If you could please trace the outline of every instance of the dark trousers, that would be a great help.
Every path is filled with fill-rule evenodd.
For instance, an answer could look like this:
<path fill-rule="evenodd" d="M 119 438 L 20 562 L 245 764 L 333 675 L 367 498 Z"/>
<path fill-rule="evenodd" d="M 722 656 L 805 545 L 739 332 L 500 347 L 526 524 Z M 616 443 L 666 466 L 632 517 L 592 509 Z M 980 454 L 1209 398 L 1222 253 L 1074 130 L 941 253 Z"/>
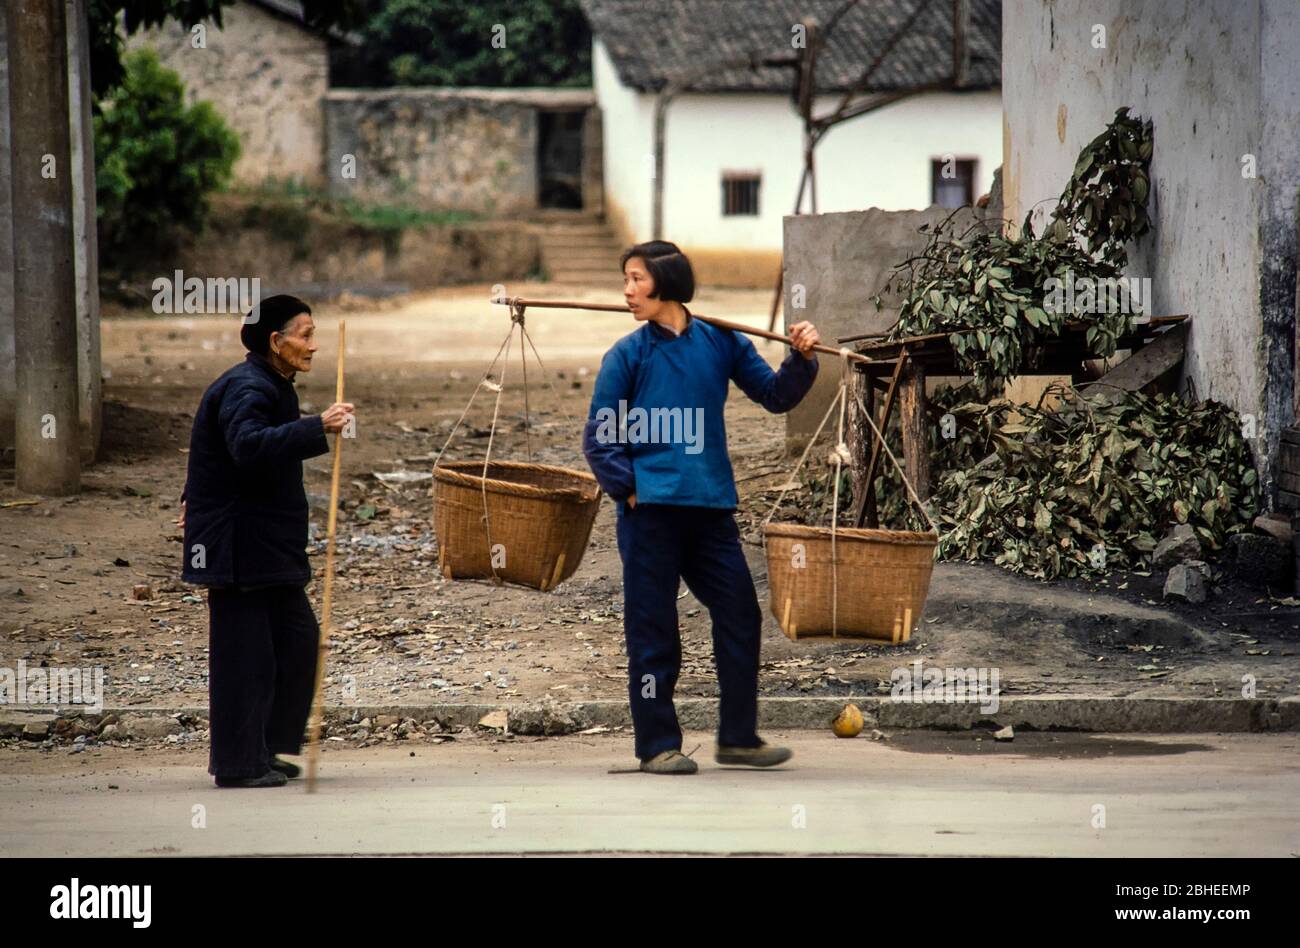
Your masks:
<path fill-rule="evenodd" d="M 210 589 L 208 598 L 210 627 L 209 663 L 210 775 L 228 777 L 257 777 L 267 772 L 272 754 L 299 754 L 310 710 L 319 645 L 319 628 L 304 587 L 278 586 L 254 590 Z"/>
<path fill-rule="evenodd" d="M 628 660 L 630 701 L 635 733 L 635 754 L 644 760 L 670 749 L 681 750 L 682 736 L 672 699 L 680 671 L 681 655 L 676 600 L 680 579 L 710 612 L 720 699 L 719 743 L 726 746 L 757 747 L 757 693 L 761 627 L 761 614 L 749 570 L 741 548 L 738 529 L 731 510 L 640 503 L 633 509 L 624 509 L 616 530 L 623 565 L 624 623 Z"/>

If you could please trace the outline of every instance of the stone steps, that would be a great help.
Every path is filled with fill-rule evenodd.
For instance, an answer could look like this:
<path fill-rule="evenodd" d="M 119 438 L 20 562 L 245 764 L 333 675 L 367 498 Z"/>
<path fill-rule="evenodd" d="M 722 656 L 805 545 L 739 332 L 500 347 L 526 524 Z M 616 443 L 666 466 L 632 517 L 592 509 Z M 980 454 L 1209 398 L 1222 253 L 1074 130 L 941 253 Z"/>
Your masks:
<path fill-rule="evenodd" d="M 542 242 L 542 260 L 550 280 L 557 283 L 609 285 L 616 288 L 619 284 L 619 257 L 622 250 L 613 232 L 605 222 L 588 219 L 578 219 L 567 221 L 549 220 L 544 224 L 537 225 Z"/>

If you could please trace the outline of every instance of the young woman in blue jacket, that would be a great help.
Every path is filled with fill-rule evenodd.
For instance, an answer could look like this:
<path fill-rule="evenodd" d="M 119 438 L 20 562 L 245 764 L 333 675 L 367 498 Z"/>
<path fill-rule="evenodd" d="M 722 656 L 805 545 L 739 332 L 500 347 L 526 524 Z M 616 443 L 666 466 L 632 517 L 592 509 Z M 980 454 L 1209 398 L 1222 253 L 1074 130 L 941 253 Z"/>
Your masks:
<path fill-rule="evenodd" d="M 676 602 L 681 579 L 710 613 L 720 696 L 720 723 L 715 759 L 721 765 L 774 766 L 791 758 L 790 750 L 765 744 L 756 733 L 761 613 L 734 517 L 738 499 L 726 442 L 724 407 L 731 381 L 770 412 L 786 413 L 803 399 L 816 378 L 818 332 L 808 321 L 790 328 L 794 348 L 774 373 L 746 337 L 693 318 L 686 306 L 695 293 L 691 262 L 673 242 L 653 241 L 631 247 L 622 256 L 625 300 L 641 327 L 617 342 L 602 360 L 584 436 L 584 454 L 603 489 L 617 504 L 617 539 L 623 564 L 624 620 L 636 755 L 643 771 L 659 774 L 695 774 L 697 764 L 681 753 L 682 736 L 672 699 L 682 663 Z"/>

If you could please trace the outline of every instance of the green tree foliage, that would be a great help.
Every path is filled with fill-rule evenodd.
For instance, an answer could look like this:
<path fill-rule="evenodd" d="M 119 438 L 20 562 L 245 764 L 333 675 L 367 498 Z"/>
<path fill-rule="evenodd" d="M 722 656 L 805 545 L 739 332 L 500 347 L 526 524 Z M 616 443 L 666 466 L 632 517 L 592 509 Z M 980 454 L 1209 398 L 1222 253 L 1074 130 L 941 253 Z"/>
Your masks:
<path fill-rule="evenodd" d="M 125 19 L 126 32 L 133 33 L 140 29 L 156 27 L 171 17 L 188 27 L 205 20 L 220 27 L 222 8 L 231 4 L 236 0 L 89 0 L 88 11 L 90 38 L 90 60 L 92 88 L 96 101 L 102 98 L 123 81 L 125 73 L 122 57 L 124 42 L 120 21 Z"/>
<path fill-rule="evenodd" d="M 239 139 L 207 101 L 185 106 L 182 84 L 177 74 L 163 67 L 152 50 L 139 50 L 125 57 L 123 79 L 104 101 L 94 123 L 100 254 L 106 267 L 122 269 L 172 247 L 181 230 L 200 231 L 207 213 L 209 193 L 228 184 L 240 149 Z"/>
<path fill-rule="evenodd" d="M 590 29 L 576 0 L 486 0 L 472 4 L 457 0 L 371 0 L 371 15 L 359 31 L 365 42 L 357 49 L 343 50 L 335 62 L 337 84 L 364 86 L 411 85 L 516 87 L 523 86 L 582 86 L 590 84 Z"/>
<path fill-rule="evenodd" d="M 1128 107 L 1118 109 L 1111 124 L 1081 151 L 1071 177 L 1053 213 L 1053 237 L 1060 241 L 1078 238 L 1089 252 L 1122 271 L 1127 262 L 1126 245 L 1150 230 L 1150 219 L 1146 207 L 1150 189 L 1149 168 L 1154 146 L 1152 121 L 1130 116 Z"/>

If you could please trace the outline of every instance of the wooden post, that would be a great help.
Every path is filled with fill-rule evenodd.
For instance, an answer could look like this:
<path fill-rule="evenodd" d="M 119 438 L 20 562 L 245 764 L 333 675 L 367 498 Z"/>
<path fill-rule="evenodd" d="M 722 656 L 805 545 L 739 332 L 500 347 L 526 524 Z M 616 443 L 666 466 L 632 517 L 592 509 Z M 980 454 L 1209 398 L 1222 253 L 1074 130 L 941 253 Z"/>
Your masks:
<path fill-rule="evenodd" d="M 929 422 L 927 417 L 924 367 L 914 360 L 910 360 L 902 379 L 900 398 L 900 417 L 905 470 L 919 499 L 925 502 L 930 496 Z"/>
<path fill-rule="evenodd" d="M 79 418 L 81 430 L 80 448 L 83 464 L 93 463 L 99 452 L 102 436 L 102 372 L 96 190 L 92 109 L 93 96 L 90 84 L 90 29 L 88 9 L 92 0 L 68 0 L 67 8 L 69 40 L 69 103 L 72 126 L 73 198 L 74 267 L 76 274 L 76 286 Z"/>
<path fill-rule="evenodd" d="M 952 53 L 953 86 L 959 90 L 966 85 L 969 72 L 969 50 L 968 41 L 970 14 L 968 0 L 953 0 L 952 22 L 954 39 Z"/>
<path fill-rule="evenodd" d="M 872 432 L 872 449 L 865 476 L 865 485 L 863 495 L 855 501 L 854 524 L 858 527 L 865 525 L 873 528 L 878 526 L 873 487 L 877 469 L 884 454 L 881 440 Z M 899 391 L 902 372 L 908 361 L 907 349 L 903 347 L 900 351 L 895 364 L 879 421 L 877 425 L 882 437 L 888 434 L 889 421 Z"/>
<path fill-rule="evenodd" d="M 815 146 L 817 142 L 813 128 L 814 91 L 816 72 L 816 60 L 820 41 L 817 21 L 810 17 L 800 21 L 806 26 L 806 46 L 801 57 L 801 72 L 799 92 L 804 129 L 804 145 L 805 155 L 804 162 L 808 175 L 811 213 L 816 215 L 818 211 L 815 162 Z"/>
<path fill-rule="evenodd" d="M 677 87 L 670 82 L 660 92 L 655 101 L 653 130 L 654 134 L 653 144 L 652 193 L 652 240 L 663 240 L 664 216 L 664 195 L 666 116 L 668 108 L 677 93 Z"/>
<path fill-rule="evenodd" d="M 874 418 L 875 404 L 874 382 L 868 371 L 851 371 L 847 395 L 850 399 L 846 440 L 851 456 L 850 468 L 854 509 L 854 524 L 859 523 L 856 513 L 862 506 L 864 496 L 867 506 L 874 510 L 874 492 L 868 493 L 867 468 L 868 453 L 874 437 L 864 415 L 863 406 Z"/>
<path fill-rule="evenodd" d="M 812 213 L 817 212 L 813 157 L 816 141 L 813 130 L 812 110 L 814 105 L 815 61 L 818 43 L 816 19 L 806 16 L 801 22 L 805 29 L 805 44 L 799 54 L 799 69 L 796 94 L 804 132 L 804 156 L 803 169 L 796 197 L 793 214 L 800 215 L 806 186 L 812 183 Z M 778 310 L 780 306 L 783 292 L 783 259 L 770 308 L 768 332 L 775 331 Z"/>

